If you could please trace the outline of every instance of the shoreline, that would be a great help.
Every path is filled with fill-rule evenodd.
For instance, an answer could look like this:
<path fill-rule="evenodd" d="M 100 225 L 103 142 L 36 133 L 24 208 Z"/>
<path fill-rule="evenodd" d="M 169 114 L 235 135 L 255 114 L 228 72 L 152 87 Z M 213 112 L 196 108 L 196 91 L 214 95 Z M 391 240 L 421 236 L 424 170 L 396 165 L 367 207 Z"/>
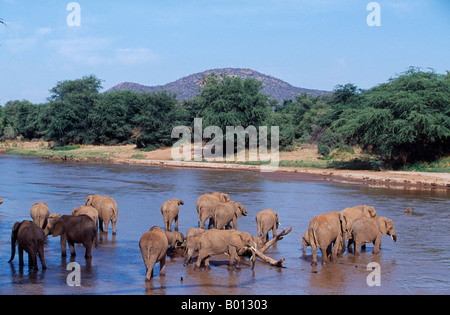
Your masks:
<path fill-rule="evenodd" d="M 396 189 L 425 190 L 433 190 L 450 191 L 450 173 L 442 173 L 407 171 L 379 171 L 351 170 L 324 168 L 288 166 L 278 166 L 274 172 L 261 172 L 261 166 L 231 163 L 175 161 L 171 159 L 171 153 L 170 148 L 159 149 L 151 152 L 141 152 L 131 145 L 121 146 L 84 146 L 74 151 L 55 151 L 47 149 L 47 143 L 40 142 L 34 143 L 26 143 L 16 144 L 17 151 L 8 144 L 8 148 L 0 147 L 0 154 L 27 156 L 33 156 L 58 161 L 135 165 L 140 166 L 152 166 L 186 168 L 200 168 L 258 172 L 264 177 L 277 178 L 284 180 L 317 181 L 327 181 L 363 185 L 371 187 L 380 187 Z M 316 150 L 303 150 L 294 153 L 290 152 L 283 156 L 280 156 L 280 160 L 289 160 L 312 161 L 317 160 Z"/>
<path fill-rule="evenodd" d="M 295 167 L 278 167 L 276 171 L 272 172 L 261 172 L 261 167 L 257 165 L 229 164 L 225 163 L 199 162 L 192 162 L 160 160 L 111 159 L 109 163 L 116 164 L 120 164 L 144 166 L 158 166 L 169 167 L 192 168 L 202 168 L 227 170 L 235 170 L 259 172 L 264 176 L 271 177 L 280 177 L 285 179 L 288 176 L 295 180 L 295 175 L 301 175 L 309 178 L 313 177 L 318 181 L 331 181 L 345 183 L 362 184 L 377 187 L 382 187 L 408 189 L 421 189 L 426 190 L 433 189 L 446 190 L 450 191 L 450 174 L 444 173 L 413 172 L 399 171 L 374 171 L 352 170 L 326 169 Z M 302 180 L 298 177 L 297 180 Z"/>

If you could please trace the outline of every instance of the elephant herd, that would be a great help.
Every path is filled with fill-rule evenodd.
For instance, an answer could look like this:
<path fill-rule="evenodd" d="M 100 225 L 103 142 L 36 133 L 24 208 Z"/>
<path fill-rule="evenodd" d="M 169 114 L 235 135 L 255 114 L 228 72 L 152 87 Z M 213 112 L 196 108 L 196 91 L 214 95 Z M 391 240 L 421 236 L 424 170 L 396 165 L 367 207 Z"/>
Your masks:
<path fill-rule="evenodd" d="M 257 250 L 268 244 L 270 230 L 275 238 L 279 222 L 278 214 L 272 209 L 261 210 L 256 216 L 257 236 L 253 236 L 246 232 L 238 230 L 238 218 L 248 215 L 248 211 L 241 203 L 231 200 L 228 194 L 215 192 L 204 194 L 198 197 L 196 205 L 199 221 L 199 227 L 191 227 L 184 235 L 178 231 L 178 223 L 179 207 L 185 204 L 183 200 L 176 198 L 164 202 L 161 207 L 164 224 L 164 229 L 158 226 L 153 226 L 140 237 L 139 246 L 146 270 L 146 280 L 153 278 L 153 269 L 156 263 L 160 263 L 160 276 L 165 275 L 166 254 L 180 246 L 184 247 L 185 267 L 196 256 L 195 269 L 200 268 L 202 263 L 208 270 L 210 256 L 225 254 L 229 256 L 229 269 L 239 268 L 240 264 L 239 256 L 251 256 L 252 270 L 255 263 L 255 256 L 261 253 Z M 115 235 L 118 212 L 118 206 L 114 199 L 108 196 L 88 195 L 85 205 L 74 208 L 71 215 L 51 214 L 46 203 L 37 203 L 33 205 L 30 212 L 33 222 L 27 220 L 14 223 L 11 236 L 11 262 L 14 258 L 16 243 L 19 251 L 19 264 L 23 267 L 23 250 L 28 253 L 30 269 L 38 269 L 36 256 L 39 256 L 43 269 L 46 268 L 44 257 L 44 243 L 47 235 L 60 236 L 62 256 L 66 256 L 66 244 L 69 244 L 70 254 L 75 257 L 75 243 L 82 243 L 86 249 L 85 260 L 92 259 L 91 249 L 97 242 L 98 230 L 107 234 L 110 221 Z M 359 205 L 353 207 L 321 214 L 313 218 L 302 237 L 303 255 L 306 256 L 306 249 L 309 245 L 312 250 L 312 264 L 317 265 L 317 249 L 321 250 L 323 263 L 336 260 L 337 255 L 342 254 L 347 247 L 349 253 L 353 251 L 355 256 L 359 254 L 360 247 L 371 241 L 374 245 L 373 253 L 380 251 L 381 235 L 390 235 L 395 242 L 397 238 L 392 219 L 378 216 L 373 206 Z M 173 222 L 175 227 L 172 232 Z"/>
<path fill-rule="evenodd" d="M 86 249 L 85 257 L 88 261 L 92 259 L 91 248 L 97 244 L 98 229 L 103 232 L 108 232 L 108 226 L 110 221 L 112 225 L 113 234 L 116 234 L 116 225 L 118 214 L 118 205 L 112 197 L 96 195 L 89 195 L 86 200 L 86 204 L 75 208 L 70 215 L 63 215 L 56 213 L 51 214 L 47 204 L 44 202 L 33 204 L 29 214 L 34 221 L 25 220 L 21 222 L 16 222 L 13 226 L 11 236 L 11 257 L 9 263 L 14 259 L 16 244 L 19 252 L 19 265 L 24 266 L 23 255 L 24 251 L 28 253 L 28 264 L 30 269 L 38 270 L 37 260 L 37 256 L 39 256 L 43 269 L 46 269 L 44 254 L 44 248 L 45 240 L 48 235 L 55 237 L 60 236 L 61 252 L 62 256 L 66 256 L 66 248 L 68 243 L 71 256 L 76 256 L 74 243 L 82 243 Z"/>
<path fill-rule="evenodd" d="M 251 261 L 255 264 L 255 251 L 258 244 L 258 238 L 250 235 L 249 233 L 237 230 L 238 223 L 237 219 L 248 214 L 248 212 L 241 203 L 230 200 L 229 194 L 214 192 L 204 194 L 198 197 L 196 206 L 199 219 L 199 227 L 189 229 L 186 233 L 186 237 L 178 231 L 178 222 L 179 206 L 184 204 L 184 201 L 176 198 L 164 202 L 161 208 L 161 212 L 163 216 L 165 229 L 155 226 L 142 235 L 139 244 L 146 269 L 146 280 L 150 280 L 153 276 L 153 268 L 156 263 L 160 262 L 160 275 L 165 275 L 165 261 L 167 250 L 182 244 L 185 248 L 185 266 L 190 263 L 193 256 L 198 256 L 195 266 L 197 270 L 204 261 L 205 268 L 210 269 L 209 258 L 214 255 L 226 254 L 230 257 L 229 264 L 230 269 L 234 268 L 234 263 L 239 269 L 240 261 L 239 256 L 251 252 Z M 275 229 L 278 225 L 278 217 L 274 211 L 270 210 L 274 213 L 276 218 L 270 224 L 271 216 L 261 217 L 261 221 L 268 221 L 261 225 L 262 234 L 266 235 L 269 229 Z M 175 232 L 171 229 L 173 220 L 175 223 Z M 209 219 L 207 231 L 205 224 Z"/>
<path fill-rule="evenodd" d="M 320 248 L 322 255 L 322 265 L 327 261 L 335 261 L 338 254 L 342 254 L 346 248 L 346 241 L 348 240 L 347 248 L 350 253 L 354 245 L 354 256 L 359 255 L 360 248 L 371 241 L 374 245 L 373 254 L 379 253 L 382 235 L 389 235 L 395 243 L 397 239 L 397 235 L 395 231 L 393 221 L 388 218 L 378 216 L 373 206 L 360 205 L 350 208 L 346 208 L 341 211 L 333 211 L 321 214 L 313 218 L 310 222 L 308 229 L 302 236 L 303 256 L 305 256 L 307 247 L 311 245 L 312 253 L 312 265 L 317 265 L 317 249 Z"/>

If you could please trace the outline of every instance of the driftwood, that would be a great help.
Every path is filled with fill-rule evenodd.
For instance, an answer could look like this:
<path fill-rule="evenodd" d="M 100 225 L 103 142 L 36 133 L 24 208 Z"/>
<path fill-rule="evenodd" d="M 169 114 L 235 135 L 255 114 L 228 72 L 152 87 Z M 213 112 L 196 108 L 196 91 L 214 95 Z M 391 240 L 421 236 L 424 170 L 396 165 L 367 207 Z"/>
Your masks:
<path fill-rule="evenodd" d="M 284 229 L 274 237 L 273 238 L 273 239 L 265 243 L 259 250 L 260 251 L 263 253 L 264 253 L 273 245 L 280 240 L 282 240 L 284 236 L 288 234 L 292 231 L 292 227 L 291 226 L 288 230 L 287 228 Z"/>
<path fill-rule="evenodd" d="M 256 256 L 257 256 L 263 260 L 264 261 L 272 265 L 273 266 L 279 267 L 283 267 L 282 264 L 285 260 L 285 258 L 283 258 L 277 261 L 276 260 L 269 257 L 265 255 L 260 251 L 256 249 L 255 252 Z"/>
<path fill-rule="evenodd" d="M 279 233 L 271 240 L 265 243 L 263 247 L 255 250 L 255 253 L 259 258 L 273 266 L 279 267 L 283 267 L 282 264 L 285 260 L 285 258 L 283 258 L 279 260 L 278 261 L 269 257 L 264 254 L 268 249 L 278 241 L 283 239 L 283 235 L 284 236 L 288 234 L 292 231 L 292 227 L 290 227 L 289 230 L 286 228 L 284 229 Z"/>

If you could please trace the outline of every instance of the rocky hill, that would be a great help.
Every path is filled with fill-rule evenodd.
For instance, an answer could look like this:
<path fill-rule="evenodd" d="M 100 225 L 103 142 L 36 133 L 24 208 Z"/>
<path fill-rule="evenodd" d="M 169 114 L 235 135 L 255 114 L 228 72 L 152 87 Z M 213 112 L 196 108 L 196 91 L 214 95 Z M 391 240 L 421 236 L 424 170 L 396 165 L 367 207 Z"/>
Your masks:
<path fill-rule="evenodd" d="M 105 92 L 110 92 L 124 90 L 130 90 L 144 93 L 145 92 L 155 92 L 165 90 L 176 94 L 178 99 L 182 100 L 191 98 L 200 93 L 200 84 L 202 81 L 203 77 L 213 73 L 241 77 L 242 79 L 253 78 L 263 83 L 262 92 L 278 100 L 281 104 L 284 99 L 294 99 L 295 96 L 302 93 L 306 93 L 314 95 L 318 95 L 330 93 L 329 91 L 318 90 L 295 87 L 279 79 L 263 74 L 251 69 L 235 68 L 224 68 L 220 69 L 213 69 L 198 73 L 192 74 L 170 83 L 160 86 L 145 86 L 140 84 L 127 82 L 121 83 L 109 89 Z"/>

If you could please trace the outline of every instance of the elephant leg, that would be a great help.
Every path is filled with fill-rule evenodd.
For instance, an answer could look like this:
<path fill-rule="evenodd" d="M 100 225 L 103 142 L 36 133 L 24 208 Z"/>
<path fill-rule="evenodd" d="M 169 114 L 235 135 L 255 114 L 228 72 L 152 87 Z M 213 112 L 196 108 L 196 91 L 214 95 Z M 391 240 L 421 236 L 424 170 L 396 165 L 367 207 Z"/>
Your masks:
<path fill-rule="evenodd" d="M 274 227 L 272 229 L 273 238 L 276 236 L 277 232 L 276 226 L 274 224 Z"/>
<path fill-rule="evenodd" d="M 34 249 L 30 251 L 29 256 L 29 269 L 39 270 L 37 262 L 37 250 Z"/>
<path fill-rule="evenodd" d="M 197 260 L 195 264 L 194 270 L 196 270 L 200 268 L 202 262 L 207 256 L 200 252 L 198 256 Z"/>
<path fill-rule="evenodd" d="M 210 256 L 207 256 L 205 260 L 204 259 L 205 268 L 206 270 L 210 270 L 211 269 L 210 264 Z"/>
<path fill-rule="evenodd" d="M 178 215 L 176 215 L 174 219 L 175 221 L 175 231 L 178 232 Z"/>
<path fill-rule="evenodd" d="M 234 247 L 229 249 L 229 256 L 230 256 L 228 269 L 231 270 L 235 269 L 234 268 L 235 260 L 236 262 L 236 268 L 239 269 L 240 269 L 240 261 L 238 258 L 237 252 L 235 248 Z"/>
<path fill-rule="evenodd" d="M 100 231 L 102 232 L 104 231 L 103 226 L 103 218 L 102 220 L 99 216 L 98 223 L 99 223 L 98 226 Z"/>
<path fill-rule="evenodd" d="M 208 230 L 213 228 L 212 227 L 213 225 L 216 229 L 217 227 L 216 223 L 212 217 L 209 218 Z"/>
<path fill-rule="evenodd" d="M 112 232 L 113 230 L 112 234 L 115 235 L 116 235 L 116 224 L 117 220 L 116 219 L 112 219 L 111 223 L 112 227 Z"/>
<path fill-rule="evenodd" d="M 381 235 L 382 234 L 378 235 L 376 239 L 375 239 L 373 243 L 374 245 L 373 254 L 378 254 L 380 250 L 381 242 Z"/>
<path fill-rule="evenodd" d="M 66 257 L 66 238 L 64 234 L 60 236 L 61 253 L 62 257 Z"/>
<path fill-rule="evenodd" d="M 167 213 L 164 213 L 163 218 L 164 218 L 164 222 L 165 230 L 167 231 L 171 231 L 171 222 L 169 217 Z"/>
<path fill-rule="evenodd" d="M 19 266 L 22 266 L 20 267 L 24 266 L 23 255 L 23 251 L 24 251 L 23 247 L 19 244 L 18 246 L 19 260 Z"/>
<path fill-rule="evenodd" d="M 359 256 L 361 243 L 360 243 L 356 240 L 354 240 L 354 254 L 355 256 Z"/>
<path fill-rule="evenodd" d="M 323 244 L 320 248 L 322 255 L 322 265 L 323 265 L 328 261 L 328 257 L 329 245 L 327 246 L 323 246 Z"/>
<path fill-rule="evenodd" d="M 354 242 L 352 238 L 351 237 L 348 241 L 348 243 L 347 248 L 349 253 L 352 253 L 353 251 L 353 244 Z"/>
<path fill-rule="evenodd" d="M 153 277 L 153 272 L 154 266 L 156 263 L 156 259 L 155 259 L 151 257 L 147 263 L 146 262 L 147 271 L 146 276 L 146 280 L 151 280 Z"/>
<path fill-rule="evenodd" d="M 209 218 L 205 215 L 202 215 L 199 217 L 200 221 L 200 228 L 205 229 L 206 229 L 206 225 L 205 227 L 206 221 Z M 210 222 L 211 224 L 211 219 Z"/>
<path fill-rule="evenodd" d="M 41 245 L 38 250 L 39 256 L 41 262 L 42 268 L 43 270 L 47 269 L 44 257 L 44 247 L 45 246 Z"/>
<path fill-rule="evenodd" d="M 165 276 L 166 260 L 166 255 L 163 255 L 163 256 L 160 261 L 160 276 Z"/>
<path fill-rule="evenodd" d="M 68 239 L 69 251 L 70 249 L 71 256 L 76 256 L 75 248 L 74 243 L 73 241 L 69 240 Z"/>
<path fill-rule="evenodd" d="M 313 245 L 311 245 L 312 253 L 312 261 L 311 265 L 317 265 L 317 246 Z"/>
<path fill-rule="evenodd" d="M 92 258 L 91 250 L 92 244 L 87 244 L 83 246 L 87 247 L 86 248 L 85 257 L 86 260 L 90 261 Z"/>

